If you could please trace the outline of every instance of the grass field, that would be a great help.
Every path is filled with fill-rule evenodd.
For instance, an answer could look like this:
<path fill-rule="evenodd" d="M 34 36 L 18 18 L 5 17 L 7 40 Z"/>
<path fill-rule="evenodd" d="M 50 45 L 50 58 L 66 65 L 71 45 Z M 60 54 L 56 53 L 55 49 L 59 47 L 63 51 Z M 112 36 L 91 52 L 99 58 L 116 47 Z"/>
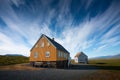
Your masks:
<path fill-rule="evenodd" d="M 8 65 L 17 64 L 24 63 L 28 63 L 29 62 L 29 58 L 28 57 L 20 56 L 0 56 L 0 66 Z"/>
<path fill-rule="evenodd" d="M 89 60 L 89 65 L 91 65 L 99 67 L 99 70 L 95 73 L 91 75 L 87 75 L 89 76 L 83 80 L 120 80 L 120 58 L 111 58 L 109 59 L 93 59 Z"/>
<path fill-rule="evenodd" d="M 97 65 L 106 66 L 120 66 L 120 58 L 113 58 L 109 59 L 93 59 L 89 60 L 89 64 Z"/>
<path fill-rule="evenodd" d="M 88 64 L 89 62 L 88 66 L 89 64 L 89 69 L 91 69 L 90 66 L 92 67 L 93 66 L 99 69 L 100 70 L 107 70 L 120 72 L 120 58 L 112 58 L 108 59 L 89 59 Z M 79 63 L 75 63 L 74 60 L 71 60 L 71 63 L 75 65 L 77 64 L 81 64 Z M 81 66 L 82 68 L 82 65 Z M 84 66 L 83 67 L 84 69 Z"/>
<path fill-rule="evenodd" d="M 105 70 L 109 70 L 109 72 L 113 72 L 114 75 L 114 72 L 119 72 L 120 75 L 120 58 L 111 58 L 109 59 L 93 59 L 89 60 L 89 65 L 94 65 L 98 67 L 100 69 Z"/>

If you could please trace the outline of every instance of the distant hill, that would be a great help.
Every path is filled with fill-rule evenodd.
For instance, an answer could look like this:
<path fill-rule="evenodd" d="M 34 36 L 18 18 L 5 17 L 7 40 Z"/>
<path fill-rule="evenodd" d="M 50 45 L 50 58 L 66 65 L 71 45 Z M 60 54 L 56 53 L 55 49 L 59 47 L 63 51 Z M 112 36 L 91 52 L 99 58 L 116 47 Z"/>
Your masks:
<path fill-rule="evenodd" d="M 91 58 L 92 59 L 102 59 L 115 58 L 120 58 L 120 54 L 116 54 L 118 55 L 114 55 L 102 56 Z"/>
<path fill-rule="evenodd" d="M 112 57 L 113 58 L 120 58 L 120 54 L 118 54 Z"/>
<path fill-rule="evenodd" d="M 18 54 L 6 54 L 3 56 L 22 56 L 24 55 Z"/>
<path fill-rule="evenodd" d="M 9 54 L 5 55 L 0 55 L 0 66 L 7 65 L 17 64 L 24 63 L 28 63 L 29 61 L 29 57 L 26 57 L 22 55 L 17 55 L 19 54 L 15 55 L 17 54 L 12 55 L 14 54 L 10 55 L 12 54 L 9 55 Z"/>

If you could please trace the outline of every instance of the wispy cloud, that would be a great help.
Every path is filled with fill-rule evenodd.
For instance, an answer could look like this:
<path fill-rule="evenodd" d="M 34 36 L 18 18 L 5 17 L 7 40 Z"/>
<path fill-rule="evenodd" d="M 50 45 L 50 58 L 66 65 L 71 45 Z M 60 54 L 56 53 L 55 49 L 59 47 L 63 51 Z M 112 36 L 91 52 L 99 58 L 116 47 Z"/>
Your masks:
<path fill-rule="evenodd" d="M 27 47 L 23 44 L 18 43 L 14 43 L 13 40 L 4 34 L 0 33 L 0 42 L 1 44 L 0 49 L 0 53 L 3 54 L 9 54 L 14 53 L 15 54 L 16 53 L 25 54 L 29 53 L 29 48 Z"/>
<path fill-rule="evenodd" d="M 120 26 L 120 10 L 119 8 L 120 2 L 112 1 L 105 10 L 106 11 L 99 10 L 94 17 L 90 16 L 92 10 L 96 11 L 90 6 L 96 5 L 98 4 L 92 4 L 95 2 L 91 0 L 86 1 L 88 2 L 82 1 L 81 2 L 81 3 L 76 3 L 71 0 L 70 1 L 66 0 L 62 1 L 56 1 L 52 0 L 48 1 L 40 0 L 40 1 L 14 0 L 0 0 L 0 18 L 4 21 L 7 26 L 3 32 L 3 28 L 0 28 L 0 48 L 1 54 L 10 53 L 20 53 L 25 55 L 29 55 L 29 51 L 41 34 L 45 34 L 51 37 L 55 37 L 55 40 L 62 44 L 67 50 L 71 52 L 73 58 L 75 54 L 80 51 L 84 51 L 88 53 L 88 55 L 92 55 L 89 53 L 101 52 L 107 47 L 114 47 L 120 45 L 119 40 L 120 30 L 119 32 Z M 82 12 L 85 12 L 83 13 L 87 15 L 83 17 L 81 17 L 82 21 L 77 18 L 83 14 Z M 75 11 L 71 9 L 73 8 L 74 9 L 74 7 L 77 7 Z M 93 50 L 92 52 L 86 50 L 90 49 Z M 115 45 L 111 45 L 111 43 L 115 43 Z M 74 2 L 76 4 L 78 4 L 73 6 Z M 80 24 L 73 24 L 77 22 Z M 79 4 L 79 7 L 76 6 Z M 102 4 L 99 5 L 102 6 Z"/>

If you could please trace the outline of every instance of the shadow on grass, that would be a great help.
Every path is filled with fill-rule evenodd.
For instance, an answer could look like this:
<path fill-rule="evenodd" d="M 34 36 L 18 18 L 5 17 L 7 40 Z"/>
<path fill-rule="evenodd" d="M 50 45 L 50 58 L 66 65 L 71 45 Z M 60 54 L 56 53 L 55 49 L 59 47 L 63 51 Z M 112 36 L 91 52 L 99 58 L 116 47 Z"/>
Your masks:
<path fill-rule="evenodd" d="M 72 70 L 120 70 L 120 66 L 109 66 L 95 65 L 85 65 L 73 64 L 75 65 L 71 65 L 69 69 Z"/>
<path fill-rule="evenodd" d="M 107 64 L 105 63 L 95 63 L 98 64 Z"/>

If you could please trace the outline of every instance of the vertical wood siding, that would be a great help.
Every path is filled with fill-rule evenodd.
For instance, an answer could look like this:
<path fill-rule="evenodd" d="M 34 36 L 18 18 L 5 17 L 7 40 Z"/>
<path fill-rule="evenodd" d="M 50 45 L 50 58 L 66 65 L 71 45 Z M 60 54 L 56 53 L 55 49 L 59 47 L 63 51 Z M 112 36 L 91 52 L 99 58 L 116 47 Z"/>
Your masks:
<path fill-rule="evenodd" d="M 69 56 L 69 54 L 62 51 L 56 49 L 56 47 L 54 47 L 54 45 L 50 42 L 49 42 L 47 38 L 43 36 L 37 43 L 33 48 L 31 51 L 30 56 L 30 61 L 61 61 L 69 59 L 67 58 L 65 58 L 64 55 L 65 53 L 67 57 Z M 49 51 L 50 53 L 50 57 L 46 57 L 46 52 Z M 59 57 L 58 55 L 58 51 L 62 52 L 62 57 Z M 35 51 L 37 54 L 38 52 L 38 56 L 36 59 L 34 56 Z M 41 47 L 41 45 L 44 41 L 44 47 Z M 50 43 L 49 47 L 48 44 L 48 43 Z M 37 44 L 37 48 L 36 46 Z"/>
<path fill-rule="evenodd" d="M 57 54 L 56 56 L 57 51 L 56 53 L 56 49 L 49 41 L 50 45 L 48 47 L 48 40 L 44 37 L 42 37 L 38 42 L 36 45 L 38 46 L 36 47 L 34 47 L 31 52 L 30 55 L 30 61 L 56 61 L 57 59 Z M 46 57 L 46 52 L 49 51 L 50 53 L 50 57 Z M 37 52 L 38 54 L 38 58 L 34 58 L 34 53 Z M 41 47 L 42 42 L 44 42 L 44 47 Z"/>

